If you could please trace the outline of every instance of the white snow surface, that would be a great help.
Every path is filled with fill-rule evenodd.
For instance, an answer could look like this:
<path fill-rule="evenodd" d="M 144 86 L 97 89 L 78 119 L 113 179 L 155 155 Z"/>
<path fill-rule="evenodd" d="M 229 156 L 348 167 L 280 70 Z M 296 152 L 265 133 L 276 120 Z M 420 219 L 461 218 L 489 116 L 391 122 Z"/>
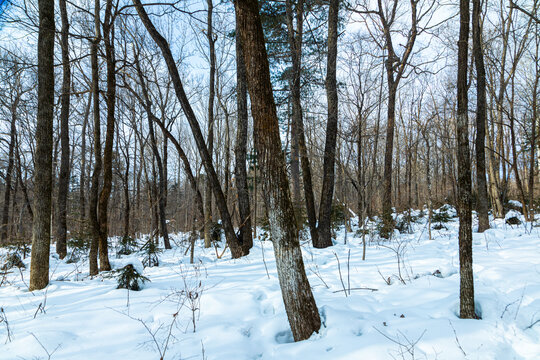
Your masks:
<path fill-rule="evenodd" d="M 362 262 L 362 239 L 353 232 L 338 231 L 336 245 L 326 249 L 314 249 L 305 239 L 302 243 L 305 266 L 323 323 L 320 331 L 307 340 L 294 343 L 281 297 L 271 241 L 256 240 L 249 256 L 232 261 L 229 251 L 219 260 L 213 248 L 205 249 L 198 242 L 195 255 L 196 265 L 191 265 L 181 242 L 188 235 L 178 234 L 172 237 L 177 246 L 160 254 L 160 267 L 144 268 L 143 274 L 151 280 L 138 292 L 116 289 L 116 279 L 105 272 L 94 278 L 88 277 L 88 262 L 68 263 L 51 255 L 51 283 L 45 290 L 28 292 L 30 258 L 25 258 L 26 270 L 13 269 L 0 289 L 0 306 L 9 323 L 11 341 L 7 338 L 6 321 L 0 321 L 0 359 L 76 359 L 145 359 L 158 360 L 164 351 L 164 359 L 439 359 L 495 359 L 540 359 L 540 229 L 528 223 L 513 227 L 505 224 L 503 219 L 490 221 L 493 227 L 482 234 L 473 233 L 474 268 L 476 304 L 482 320 L 463 320 L 459 318 L 459 270 L 457 221 L 446 224 L 447 229 L 432 231 L 433 239 L 429 240 L 425 219 L 413 226 L 414 234 L 402 234 L 390 242 L 380 242 L 367 236 L 366 260 Z M 401 273 L 404 283 L 400 282 L 395 250 L 402 249 Z M 131 256 L 126 259 L 113 261 L 119 266 L 129 263 L 140 265 Z M 109 256 L 114 259 L 116 254 L 113 245 Z M 342 289 L 351 287 L 350 296 Z M 356 288 L 373 288 L 377 291 Z M 192 313 L 195 317 L 195 333 Z"/>

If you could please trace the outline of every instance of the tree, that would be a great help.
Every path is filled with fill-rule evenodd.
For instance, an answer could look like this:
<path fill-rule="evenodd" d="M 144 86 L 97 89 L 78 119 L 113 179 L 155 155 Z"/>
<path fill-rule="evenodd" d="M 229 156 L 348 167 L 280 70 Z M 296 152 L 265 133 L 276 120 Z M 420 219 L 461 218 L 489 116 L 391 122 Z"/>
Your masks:
<path fill-rule="evenodd" d="M 35 193 L 34 206 L 33 234 L 31 256 L 30 282 L 29 287 L 30 291 L 42 289 L 48 285 L 49 281 L 50 226 L 51 222 L 52 178 L 53 121 L 54 93 L 54 37 L 55 33 L 54 2 L 47 0 L 39 0 L 38 4 L 39 10 L 38 63 L 38 108 L 36 134 L 35 169 L 34 174 Z"/>
<path fill-rule="evenodd" d="M 480 23 L 481 7 L 480 0 L 473 0 L 473 15 L 472 19 L 473 43 L 473 53 L 477 76 L 477 93 L 476 116 L 476 176 L 478 193 L 477 198 L 477 208 L 479 221 L 478 232 L 483 232 L 489 228 L 488 201 L 485 158 L 485 130 L 487 118 L 486 89 L 486 77 L 483 54 L 482 37 L 482 33 Z"/>
<path fill-rule="evenodd" d="M 207 38 L 209 45 L 209 54 L 210 64 L 209 83 L 208 110 L 208 125 L 207 142 L 206 140 L 209 155 L 212 159 L 214 144 L 214 110 L 215 88 L 216 59 L 215 48 L 216 38 L 214 38 L 213 27 L 213 0 L 207 0 L 208 9 L 207 14 Z M 205 245 L 206 249 L 211 246 L 212 211 L 212 185 L 208 175 L 207 175 L 205 194 L 205 225 L 204 229 Z"/>
<path fill-rule="evenodd" d="M 334 185 L 334 171 L 336 152 L 336 147 L 338 124 L 338 98 L 336 72 L 337 60 L 338 24 L 339 0 L 330 0 L 328 23 L 328 53 L 327 64 L 326 87 L 328 107 L 328 113 L 323 170 L 323 181 L 321 193 L 321 204 L 319 209 L 318 242 L 316 247 L 326 247 L 332 245 L 331 236 L 331 220 L 332 204 Z"/>
<path fill-rule="evenodd" d="M 458 46 L 457 95 L 457 122 L 456 126 L 458 145 L 457 151 L 458 165 L 458 195 L 459 237 L 460 281 L 460 318 L 476 318 L 474 299 L 474 291 L 472 247 L 472 223 L 471 190 L 471 166 L 469 148 L 468 115 L 467 73 L 469 26 L 470 19 L 469 8 L 469 0 L 460 0 L 460 28 Z"/>
<path fill-rule="evenodd" d="M 100 120 L 99 85 L 98 47 L 101 40 L 100 7 L 100 0 L 94 0 L 94 27 L 95 35 L 91 42 L 90 52 L 91 64 L 91 76 L 93 108 L 94 166 L 91 179 L 91 183 L 89 205 L 89 218 L 92 231 L 92 236 L 89 257 L 89 274 L 94 275 L 98 274 L 98 251 L 100 239 L 100 230 L 98 214 L 99 180 L 102 168 L 101 147 L 101 124 Z"/>
<path fill-rule="evenodd" d="M 382 193 L 383 218 L 384 226 L 381 234 L 385 237 L 389 237 L 393 228 L 392 209 L 392 169 L 394 145 L 395 119 L 397 90 L 401 80 L 404 76 L 419 32 L 419 24 L 422 19 L 430 13 L 431 9 L 435 6 L 436 2 L 434 1 L 424 10 L 419 13 L 418 5 L 420 0 L 410 0 L 410 12 L 411 20 L 408 31 L 403 31 L 406 33 L 404 46 L 399 46 L 405 48 L 400 55 L 394 44 L 394 38 L 397 16 L 399 0 L 393 0 L 384 6 L 382 0 L 377 0 L 377 10 L 370 10 L 367 4 L 362 5 L 361 10 L 352 10 L 362 15 L 374 16 L 378 19 L 379 25 L 382 30 L 383 42 L 381 46 L 385 49 L 386 55 L 385 64 L 388 92 L 386 142 L 384 160 L 384 169 Z"/>
<path fill-rule="evenodd" d="M 247 156 L 248 120 L 247 95 L 247 75 L 243 57 L 241 40 L 238 34 L 238 24 L 236 21 L 236 62 L 237 86 L 236 90 L 237 94 L 237 133 L 235 149 L 235 167 L 236 185 L 238 197 L 239 223 L 239 237 L 241 240 L 244 253 L 248 253 L 253 245 L 251 215 L 247 177 L 247 172 L 246 168 Z"/>
<path fill-rule="evenodd" d="M 221 218 L 226 238 L 233 258 L 237 258 L 243 256 L 243 250 L 239 240 L 234 231 L 231 218 L 217 175 L 213 166 L 212 159 L 206 145 L 197 119 L 184 90 L 181 79 L 169 46 L 165 38 L 156 29 L 145 10 L 140 0 L 133 0 L 134 5 L 141 20 L 148 32 L 160 49 L 164 58 L 170 76 L 172 80 L 176 95 L 181 105 L 192 131 L 192 133 L 201 157 L 203 165 L 210 180 L 212 185 L 212 189 Z"/>
<path fill-rule="evenodd" d="M 298 341 L 306 339 L 319 330 L 321 323 L 317 308 L 305 271 L 294 216 L 294 212 L 285 165 L 285 159 L 282 149 L 277 115 L 270 78 L 270 73 L 259 9 L 258 0 L 237 0 L 235 4 L 236 17 L 243 49 L 244 61 L 246 68 L 254 125 L 255 146 L 263 175 L 262 179 L 264 198 L 269 214 L 270 230 L 276 257 L 276 263 L 283 299 L 294 339 Z"/>
<path fill-rule="evenodd" d="M 62 25 L 61 34 L 62 69 L 63 73 L 61 103 L 60 126 L 61 154 L 61 159 L 58 190 L 57 219 L 57 230 L 56 232 L 57 240 L 56 251 L 62 260 L 67 254 L 66 238 L 67 234 L 67 200 L 69 189 L 70 161 L 69 128 L 70 96 L 71 68 L 69 54 L 69 23 L 66 5 L 66 0 L 59 0 L 59 5 Z"/>

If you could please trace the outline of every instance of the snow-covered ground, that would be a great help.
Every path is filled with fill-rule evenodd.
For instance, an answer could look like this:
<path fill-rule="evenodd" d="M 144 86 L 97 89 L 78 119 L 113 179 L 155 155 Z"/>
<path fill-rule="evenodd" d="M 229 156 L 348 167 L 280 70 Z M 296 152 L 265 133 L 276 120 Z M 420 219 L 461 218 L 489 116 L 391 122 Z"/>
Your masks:
<path fill-rule="evenodd" d="M 28 269 L 20 272 L 15 268 L 0 289 L 1 316 L 8 319 L 11 339 L 7 335 L 6 321 L 0 323 L 0 359 L 153 359 L 158 360 L 161 354 L 167 359 L 382 359 L 540 359 L 540 229 L 526 224 L 511 226 L 500 220 L 492 221 L 493 228 L 482 234 L 474 233 L 474 264 L 476 305 L 483 320 L 460 320 L 457 315 L 459 308 L 459 275 L 457 225 L 455 219 L 440 230 L 433 230 L 433 239 L 429 240 L 425 220 L 413 226 L 414 233 L 399 235 L 391 242 L 368 241 L 366 260 L 362 262 L 362 239 L 351 233 L 338 232 L 336 246 L 322 250 L 314 249 L 307 243 L 303 244 L 305 265 L 323 323 L 321 331 L 305 341 L 293 343 L 280 292 L 271 242 L 256 240 L 250 256 L 232 261 L 228 252 L 219 260 L 213 248 L 204 250 L 198 243 L 195 254 L 196 264 L 191 266 L 184 247 L 178 246 L 160 254 L 161 266 L 144 268 L 144 275 L 150 279 L 140 292 L 117 289 L 116 279 L 106 274 L 89 279 L 87 262 L 67 263 L 51 256 L 51 284 L 43 291 L 27 292 L 30 258 L 24 259 Z M 138 262 L 124 259 L 113 263 L 119 266 Z M 174 238 L 179 245 L 184 235 L 178 234 Z M 400 270 L 397 261 L 397 252 L 400 258 Z M 111 260 L 116 257 L 111 248 Z"/>

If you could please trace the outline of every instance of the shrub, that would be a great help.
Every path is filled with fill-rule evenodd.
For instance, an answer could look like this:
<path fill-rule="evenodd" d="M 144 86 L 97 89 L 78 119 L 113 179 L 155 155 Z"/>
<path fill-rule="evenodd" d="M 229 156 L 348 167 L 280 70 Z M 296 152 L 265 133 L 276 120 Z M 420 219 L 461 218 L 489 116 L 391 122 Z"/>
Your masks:
<path fill-rule="evenodd" d="M 445 206 L 441 207 L 438 211 L 433 213 L 432 218 L 432 223 L 440 223 L 438 224 L 446 223 L 450 222 L 452 218 L 451 216 L 448 212 L 448 208 L 446 208 L 446 204 Z"/>
<path fill-rule="evenodd" d="M 222 231 L 222 226 L 220 223 L 216 222 L 212 222 L 210 225 L 210 234 L 212 241 L 217 242 L 217 241 L 221 241 L 221 236 L 223 229 Z"/>
<path fill-rule="evenodd" d="M 119 243 L 120 247 L 118 251 L 117 250 L 117 255 L 129 255 L 133 253 L 134 252 L 137 245 L 137 241 L 131 237 L 129 236 L 125 236 L 121 238 Z"/>
<path fill-rule="evenodd" d="M 511 225 L 520 225 L 522 223 L 520 219 L 516 216 L 513 216 L 506 219 L 506 224 Z"/>
<path fill-rule="evenodd" d="M 117 280 L 118 285 L 117 288 L 118 289 L 122 288 L 130 290 L 137 291 L 141 290 L 143 285 L 146 281 L 150 281 L 149 279 L 138 272 L 132 264 L 129 264 L 116 271 L 117 275 L 118 273 Z"/>
<path fill-rule="evenodd" d="M 14 267 L 22 269 L 25 269 L 26 267 L 22 260 L 20 256 L 17 252 L 10 252 L 12 253 L 8 253 L 5 257 L 5 261 L 1 268 L 1 270 L 8 270 L 14 268 Z"/>
<path fill-rule="evenodd" d="M 345 224 L 346 217 L 345 215 L 345 211 L 347 211 L 346 207 L 342 203 L 332 204 L 331 215 L 331 228 L 336 229 L 340 226 Z"/>
<path fill-rule="evenodd" d="M 145 245 L 141 248 L 142 253 L 144 254 L 143 263 L 145 267 L 148 267 L 159 266 L 159 259 L 158 254 L 162 251 L 154 241 L 150 240 L 148 240 Z"/>

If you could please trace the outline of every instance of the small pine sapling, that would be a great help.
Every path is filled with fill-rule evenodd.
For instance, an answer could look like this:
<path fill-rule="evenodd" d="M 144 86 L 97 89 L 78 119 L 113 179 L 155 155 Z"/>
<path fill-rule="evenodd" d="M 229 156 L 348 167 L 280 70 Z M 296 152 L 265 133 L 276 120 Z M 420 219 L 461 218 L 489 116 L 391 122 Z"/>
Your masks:
<path fill-rule="evenodd" d="M 118 284 L 117 289 L 123 288 L 128 290 L 137 291 L 141 290 L 143 285 L 146 281 L 150 281 L 149 279 L 138 272 L 132 264 L 129 264 L 124 267 L 115 271 L 118 273 L 117 280 Z"/>

